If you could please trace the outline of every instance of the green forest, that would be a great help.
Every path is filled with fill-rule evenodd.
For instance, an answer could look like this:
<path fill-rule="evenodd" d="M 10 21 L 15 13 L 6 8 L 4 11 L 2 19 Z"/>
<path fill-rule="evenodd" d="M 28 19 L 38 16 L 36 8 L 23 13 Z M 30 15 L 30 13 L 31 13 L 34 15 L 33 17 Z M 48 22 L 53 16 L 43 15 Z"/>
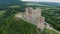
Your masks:
<path fill-rule="evenodd" d="M 37 5 L 30 5 L 32 6 L 26 5 L 29 7 L 38 8 L 42 9 L 42 16 L 45 17 L 45 21 L 50 24 L 53 28 L 59 31 L 60 31 L 60 7 L 55 6 L 51 5 L 43 6 L 38 6 L 41 4 Z M 44 5 L 43 3 L 42 5 Z"/>
<path fill-rule="evenodd" d="M 60 8 L 55 6 L 40 6 L 36 5 L 30 6 L 25 5 L 26 2 L 19 1 L 19 3 L 15 2 L 17 3 L 8 4 L 10 5 L 1 4 L 0 7 L 0 34 L 60 34 L 52 30 L 48 29 L 44 29 L 44 31 L 40 31 L 42 30 L 39 28 L 37 28 L 37 26 L 28 22 L 24 21 L 23 19 L 14 17 L 17 13 L 21 12 L 25 12 L 25 7 L 39 8 L 43 9 L 42 10 L 42 16 L 46 17 L 45 18 L 45 21 L 50 24 L 53 28 L 59 31 L 60 31 L 60 18 L 58 18 L 60 15 L 59 11 L 60 13 Z"/>
<path fill-rule="evenodd" d="M 16 10 L 18 9 L 22 9 L 20 8 L 8 8 L 2 11 L 0 11 L 0 34 L 37 34 L 36 29 L 37 31 L 37 27 L 35 25 L 31 24 L 30 24 L 27 22 L 19 18 L 20 19 L 16 18 L 19 20 L 17 20 L 14 18 L 15 14 L 19 12 L 21 10 Z"/>

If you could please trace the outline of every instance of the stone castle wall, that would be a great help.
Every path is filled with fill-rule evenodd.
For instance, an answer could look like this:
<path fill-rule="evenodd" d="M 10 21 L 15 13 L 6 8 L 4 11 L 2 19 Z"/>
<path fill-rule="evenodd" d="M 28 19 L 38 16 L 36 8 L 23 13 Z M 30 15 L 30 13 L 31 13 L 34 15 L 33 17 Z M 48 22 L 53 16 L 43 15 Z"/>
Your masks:
<path fill-rule="evenodd" d="M 41 16 L 41 9 L 36 8 L 38 9 L 34 9 L 29 7 L 27 8 L 26 9 L 26 10 L 24 14 L 21 16 L 24 18 L 27 20 L 28 20 L 34 24 L 38 26 L 37 27 L 42 29 L 43 27 L 44 29 L 44 24 L 45 20 L 44 22 L 44 17 Z"/>

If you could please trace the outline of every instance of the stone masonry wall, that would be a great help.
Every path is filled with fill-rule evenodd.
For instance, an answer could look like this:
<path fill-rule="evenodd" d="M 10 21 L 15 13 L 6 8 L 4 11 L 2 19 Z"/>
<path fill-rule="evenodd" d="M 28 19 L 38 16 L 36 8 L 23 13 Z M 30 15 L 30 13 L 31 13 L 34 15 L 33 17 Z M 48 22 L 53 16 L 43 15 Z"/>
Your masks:
<path fill-rule="evenodd" d="M 45 20 L 44 22 L 44 17 L 41 16 L 41 9 L 37 8 L 38 9 L 34 9 L 30 7 L 26 8 L 26 10 L 24 14 L 21 16 L 27 20 L 31 21 L 33 25 L 34 23 L 37 27 L 42 29 L 43 27 L 44 29 L 44 24 Z"/>

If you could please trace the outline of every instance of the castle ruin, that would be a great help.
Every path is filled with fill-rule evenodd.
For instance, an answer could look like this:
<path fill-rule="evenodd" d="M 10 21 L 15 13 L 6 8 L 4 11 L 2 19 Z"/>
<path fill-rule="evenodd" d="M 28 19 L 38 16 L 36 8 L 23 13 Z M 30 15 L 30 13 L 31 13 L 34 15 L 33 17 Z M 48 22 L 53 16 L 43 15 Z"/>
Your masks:
<path fill-rule="evenodd" d="M 26 9 L 26 10 L 24 14 L 22 16 L 23 18 L 31 22 L 33 23 L 31 24 L 34 24 L 39 28 L 43 29 L 44 28 L 44 24 L 45 20 L 44 17 L 41 16 L 41 9 L 38 8 L 34 9 L 30 7 L 29 7 L 27 8 Z"/>

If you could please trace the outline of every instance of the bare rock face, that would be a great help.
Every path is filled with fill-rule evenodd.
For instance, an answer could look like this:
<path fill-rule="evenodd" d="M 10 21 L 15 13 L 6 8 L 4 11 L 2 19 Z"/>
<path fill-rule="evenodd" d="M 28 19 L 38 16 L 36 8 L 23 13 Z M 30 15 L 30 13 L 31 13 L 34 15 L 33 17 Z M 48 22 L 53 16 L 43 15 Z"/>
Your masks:
<path fill-rule="evenodd" d="M 41 9 L 38 8 L 34 9 L 30 7 L 27 7 L 25 12 L 22 16 L 22 17 L 31 22 L 33 22 L 31 23 L 37 25 L 37 27 L 43 29 L 44 28 L 44 24 L 45 20 L 44 17 L 41 16 Z"/>

